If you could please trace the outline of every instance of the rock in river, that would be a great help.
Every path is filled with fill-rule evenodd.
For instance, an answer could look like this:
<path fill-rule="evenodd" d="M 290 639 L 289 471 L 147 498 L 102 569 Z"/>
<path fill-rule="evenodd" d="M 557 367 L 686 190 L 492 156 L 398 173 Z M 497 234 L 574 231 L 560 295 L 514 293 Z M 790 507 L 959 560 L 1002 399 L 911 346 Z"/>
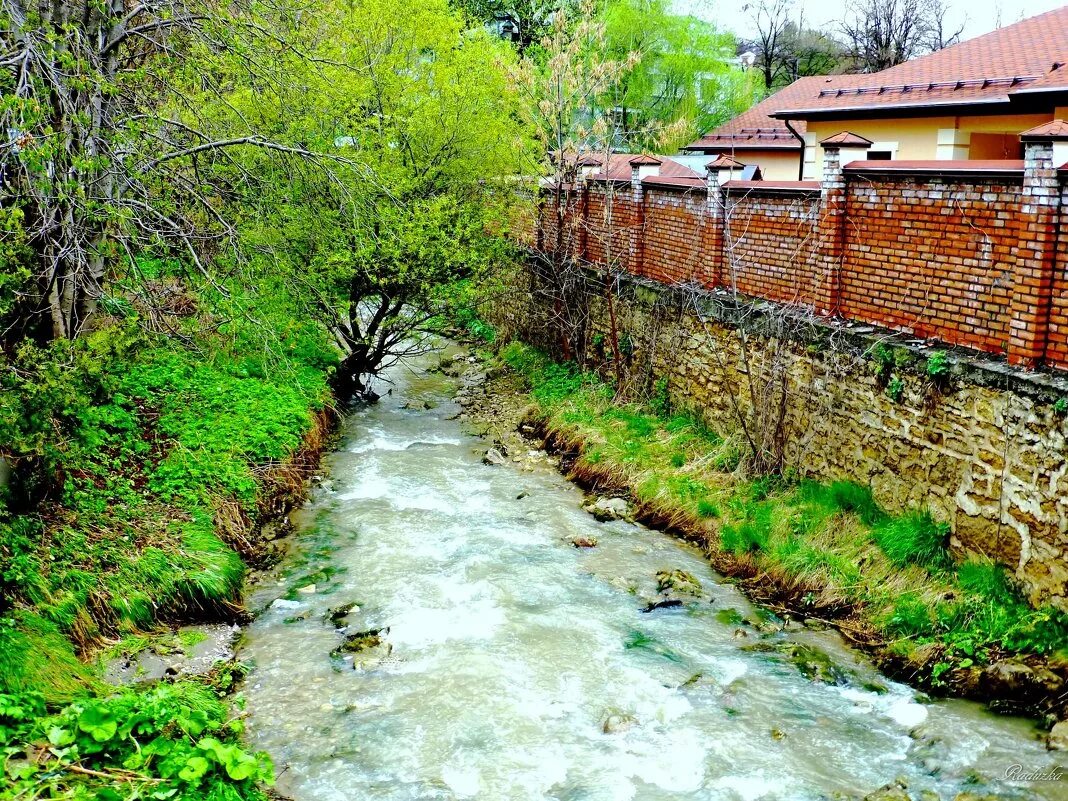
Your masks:
<path fill-rule="evenodd" d="M 626 499 L 619 497 L 606 498 L 602 497 L 590 504 L 586 504 L 583 508 L 598 520 L 604 522 L 622 519 L 628 519 L 630 515 L 630 509 Z"/>

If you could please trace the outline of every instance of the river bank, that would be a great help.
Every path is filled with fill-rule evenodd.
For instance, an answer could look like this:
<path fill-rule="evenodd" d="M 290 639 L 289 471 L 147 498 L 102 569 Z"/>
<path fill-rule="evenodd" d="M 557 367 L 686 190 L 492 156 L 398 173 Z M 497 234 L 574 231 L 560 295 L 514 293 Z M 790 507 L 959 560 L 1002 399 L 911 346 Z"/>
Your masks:
<path fill-rule="evenodd" d="M 190 327 L 186 342 L 113 323 L 55 353 L 30 353 L 5 401 L 22 426 L 12 447 L 32 452 L 40 426 L 53 438 L 40 456 L 22 456 L 0 507 L 0 743 L 6 750 L 4 793 L 118 798 L 149 791 L 182 798 L 224 797 L 254 801 L 263 798 L 262 782 L 274 778 L 269 760 L 242 747 L 240 718 L 228 697 L 242 672 L 231 660 L 237 624 L 248 620 L 241 594 L 248 571 L 280 557 L 288 510 L 304 498 L 305 480 L 318 461 L 336 419 L 326 381 L 334 350 L 319 330 L 283 316 L 275 330 L 226 321 L 220 311 L 214 327 L 200 327 L 216 310 L 203 297 L 189 298 L 189 305 L 202 304 L 200 318 L 173 321 Z"/>
<path fill-rule="evenodd" d="M 915 563 L 886 564 L 886 554 L 874 555 L 870 545 L 850 555 L 872 572 L 885 571 L 880 582 L 896 590 L 896 597 L 876 599 L 889 609 L 888 613 L 866 608 L 874 599 L 840 589 L 841 578 L 822 564 L 816 571 L 802 560 L 776 558 L 761 527 L 771 530 L 781 509 L 772 505 L 781 490 L 762 488 L 763 497 L 754 502 L 752 486 L 729 479 L 730 449 L 715 435 L 701 443 L 694 454 L 680 447 L 652 467 L 640 452 L 643 440 L 654 443 L 665 438 L 665 426 L 686 430 L 688 423 L 677 415 L 658 422 L 655 415 L 627 403 L 617 407 L 601 398 L 591 406 L 550 397 L 543 376 L 530 366 L 533 352 L 518 349 L 510 358 L 495 359 L 486 368 L 487 380 L 464 394 L 465 415 L 512 459 L 547 449 L 566 476 L 596 496 L 623 497 L 631 518 L 697 544 L 717 570 L 738 583 L 749 597 L 800 625 L 833 626 L 855 646 L 865 650 L 890 675 L 939 696 L 969 698 L 990 704 L 995 709 L 1037 717 L 1048 729 L 1067 716 L 1063 690 L 1068 679 L 1068 655 L 1056 647 L 1057 628 L 1029 641 L 1051 649 L 1042 653 L 1015 651 L 995 633 L 1005 622 L 976 620 L 963 632 L 947 628 L 943 636 L 894 628 L 911 601 L 961 597 L 966 590 L 948 582 L 943 564 L 924 570 Z M 864 494 L 843 486 L 844 499 L 834 511 L 838 528 L 864 528 L 848 518 L 864 515 Z M 569 399 L 602 392 L 595 379 L 564 375 Z M 1047 618 L 1021 609 L 1019 628 L 1043 626 Z M 842 542 L 827 540 L 815 547 L 827 548 L 826 560 L 841 558 Z M 729 467 L 706 470 L 687 467 L 702 459 L 722 459 Z M 1050 737 L 1051 746 L 1066 746 L 1064 723 Z M 1009 596 L 978 600 L 972 604 L 1019 604 Z M 891 524 L 887 525 L 896 536 L 908 536 L 909 529 Z M 619 442 L 611 439 L 622 426 Z M 745 541 L 737 545 L 738 530 Z"/>

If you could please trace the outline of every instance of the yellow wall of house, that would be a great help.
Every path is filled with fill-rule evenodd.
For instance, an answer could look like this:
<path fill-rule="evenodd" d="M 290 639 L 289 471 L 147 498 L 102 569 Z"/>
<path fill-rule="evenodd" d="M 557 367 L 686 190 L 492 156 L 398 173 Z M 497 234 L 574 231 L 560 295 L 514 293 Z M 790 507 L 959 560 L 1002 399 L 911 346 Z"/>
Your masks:
<path fill-rule="evenodd" d="M 764 180 L 777 181 L 798 181 L 799 153 L 795 151 L 767 150 L 753 150 L 751 151 L 736 151 L 733 156 L 746 165 L 759 165 Z"/>
<path fill-rule="evenodd" d="M 1046 113 L 1022 115 L 951 116 L 914 118 L 813 121 L 807 122 L 805 179 L 818 179 L 822 174 L 822 149 L 817 142 L 842 131 L 849 131 L 873 141 L 873 149 L 890 149 L 894 160 L 919 160 L 977 158 L 992 158 L 999 149 L 998 139 L 990 134 L 1006 135 L 1005 142 L 1011 147 L 1013 135 L 1061 116 L 1068 108 Z M 972 155 L 972 133 L 987 135 L 977 138 Z"/>

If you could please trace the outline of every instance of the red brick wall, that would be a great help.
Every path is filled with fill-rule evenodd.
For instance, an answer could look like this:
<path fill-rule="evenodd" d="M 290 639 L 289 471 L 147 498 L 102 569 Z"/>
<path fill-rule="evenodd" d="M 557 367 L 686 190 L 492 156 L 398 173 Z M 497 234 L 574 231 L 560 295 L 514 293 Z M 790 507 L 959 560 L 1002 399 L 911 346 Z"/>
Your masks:
<path fill-rule="evenodd" d="M 728 284 L 732 273 L 742 294 L 782 302 L 813 304 L 817 310 L 992 353 L 1006 353 L 1014 313 L 1027 322 L 1028 309 L 1013 308 L 1013 302 L 1034 305 L 1039 352 L 1050 365 L 1068 369 L 1068 183 L 1061 206 L 1052 287 L 1040 286 L 1042 304 L 1021 295 L 1018 280 L 1028 248 L 1022 179 L 1014 176 L 953 178 L 912 175 L 850 175 L 837 208 L 845 210 L 834 225 L 818 194 L 803 191 L 733 190 L 725 194 L 724 223 L 717 222 L 702 186 L 645 186 L 640 207 L 629 184 L 619 183 L 612 188 L 612 224 L 605 226 L 605 185 L 589 183 L 585 205 L 577 193 L 573 208 L 586 214 L 568 224 L 569 238 L 576 248 L 585 241 L 585 257 L 593 264 L 604 264 L 606 243 L 611 243 L 613 266 L 669 284 L 694 280 L 707 287 Z M 542 237 L 547 248 L 552 246 L 551 196 L 546 194 Z M 1044 297 L 1049 299 L 1049 325 L 1045 327 Z"/>
<path fill-rule="evenodd" d="M 843 316 L 986 351 L 1003 354 L 1008 344 L 1015 255 L 1020 233 L 1018 215 L 1022 184 L 1007 179 L 958 181 L 906 177 L 871 181 L 854 178 L 847 187 L 844 261 L 840 277 L 839 312 Z"/>
<path fill-rule="evenodd" d="M 727 232 L 723 243 L 724 253 L 723 282 L 729 284 L 733 275 L 738 291 L 746 295 L 789 303 L 811 303 L 821 269 L 815 256 L 819 239 L 819 196 L 815 194 L 766 194 L 750 192 L 739 196 L 728 196 L 726 206 Z"/>
<path fill-rule="evenodd" d="M 644 239 L 642 274 L 668 284 L 693 281 L 708 286 L 711 282 L 707 236 L 709 223 L 707 193 L 703 186 L 695 190 L 645 189 Z"/>
<path fill-rule="evenodd" d="M 588 196 L 585 228 L 586 260 L 596 264 L 605 264 L 607 253 L 614 269 L 633 271 L 634 242 L 639 224 L 637 208 L 633 201 L 630 185 L 616 185 L 606 194 L 604 185 L 590 185 Z"/>

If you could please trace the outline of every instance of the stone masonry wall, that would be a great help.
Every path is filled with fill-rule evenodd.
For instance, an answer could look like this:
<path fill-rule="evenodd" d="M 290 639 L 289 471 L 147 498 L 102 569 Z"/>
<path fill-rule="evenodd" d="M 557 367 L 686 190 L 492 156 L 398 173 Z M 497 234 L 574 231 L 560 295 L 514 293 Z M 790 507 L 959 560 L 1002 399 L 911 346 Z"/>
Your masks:
<path fill-rule="evenodd" d="M 1057 395 L 1020 373 L 996 372 L 962 361 L 949 389 L 938 390 L 918 371 L 894 373 L 906 384 L 900 399 L 892 400 L 866 353 L 872 343 L 871 335 L 852 335 L 846 326 L 832 324 L 810 326 L 807 336 L 789 344 L 788 464 L 801 475 L 826 480 L 847 479 L 871 486 L 877 501 L 893 512 L 925 506 L 951 526 L 954 549 L 987 554 L 1012 568 L 1034 603 L 1047 601 L 1068 609 L 1068 463 L 1064 460 L 1068 423 L 1053 405 Z M 736 329 L 730 321 L 743 318 L 758 328 L 753 335 L 752 369 L 760 373 L 770 353 L 752 309 L 742 315 L 712 294 L 688 292 L 688 303 L 680 303 L 682 291 L 638 278 L 625 282 L 617 307 L 621 327 L 636 344 L 630 368 L 636 394 L 648 390 L 658 379 L 666 379 L 673 403 L 700 412 L 715 429 L 728 434 L 738 429 L 729 398 L 747 404 Z M 489 312 L 504 337 L 516 336 L 551 349 L 552 339 L 543 328 L 548 314 L 536 269 L 531 266 L 507 282 L 518 289 Z M 600 291 L 592 291 L 588 300 L 591 313 L 590 341 L 596 332 L 608 332 Z"/>

